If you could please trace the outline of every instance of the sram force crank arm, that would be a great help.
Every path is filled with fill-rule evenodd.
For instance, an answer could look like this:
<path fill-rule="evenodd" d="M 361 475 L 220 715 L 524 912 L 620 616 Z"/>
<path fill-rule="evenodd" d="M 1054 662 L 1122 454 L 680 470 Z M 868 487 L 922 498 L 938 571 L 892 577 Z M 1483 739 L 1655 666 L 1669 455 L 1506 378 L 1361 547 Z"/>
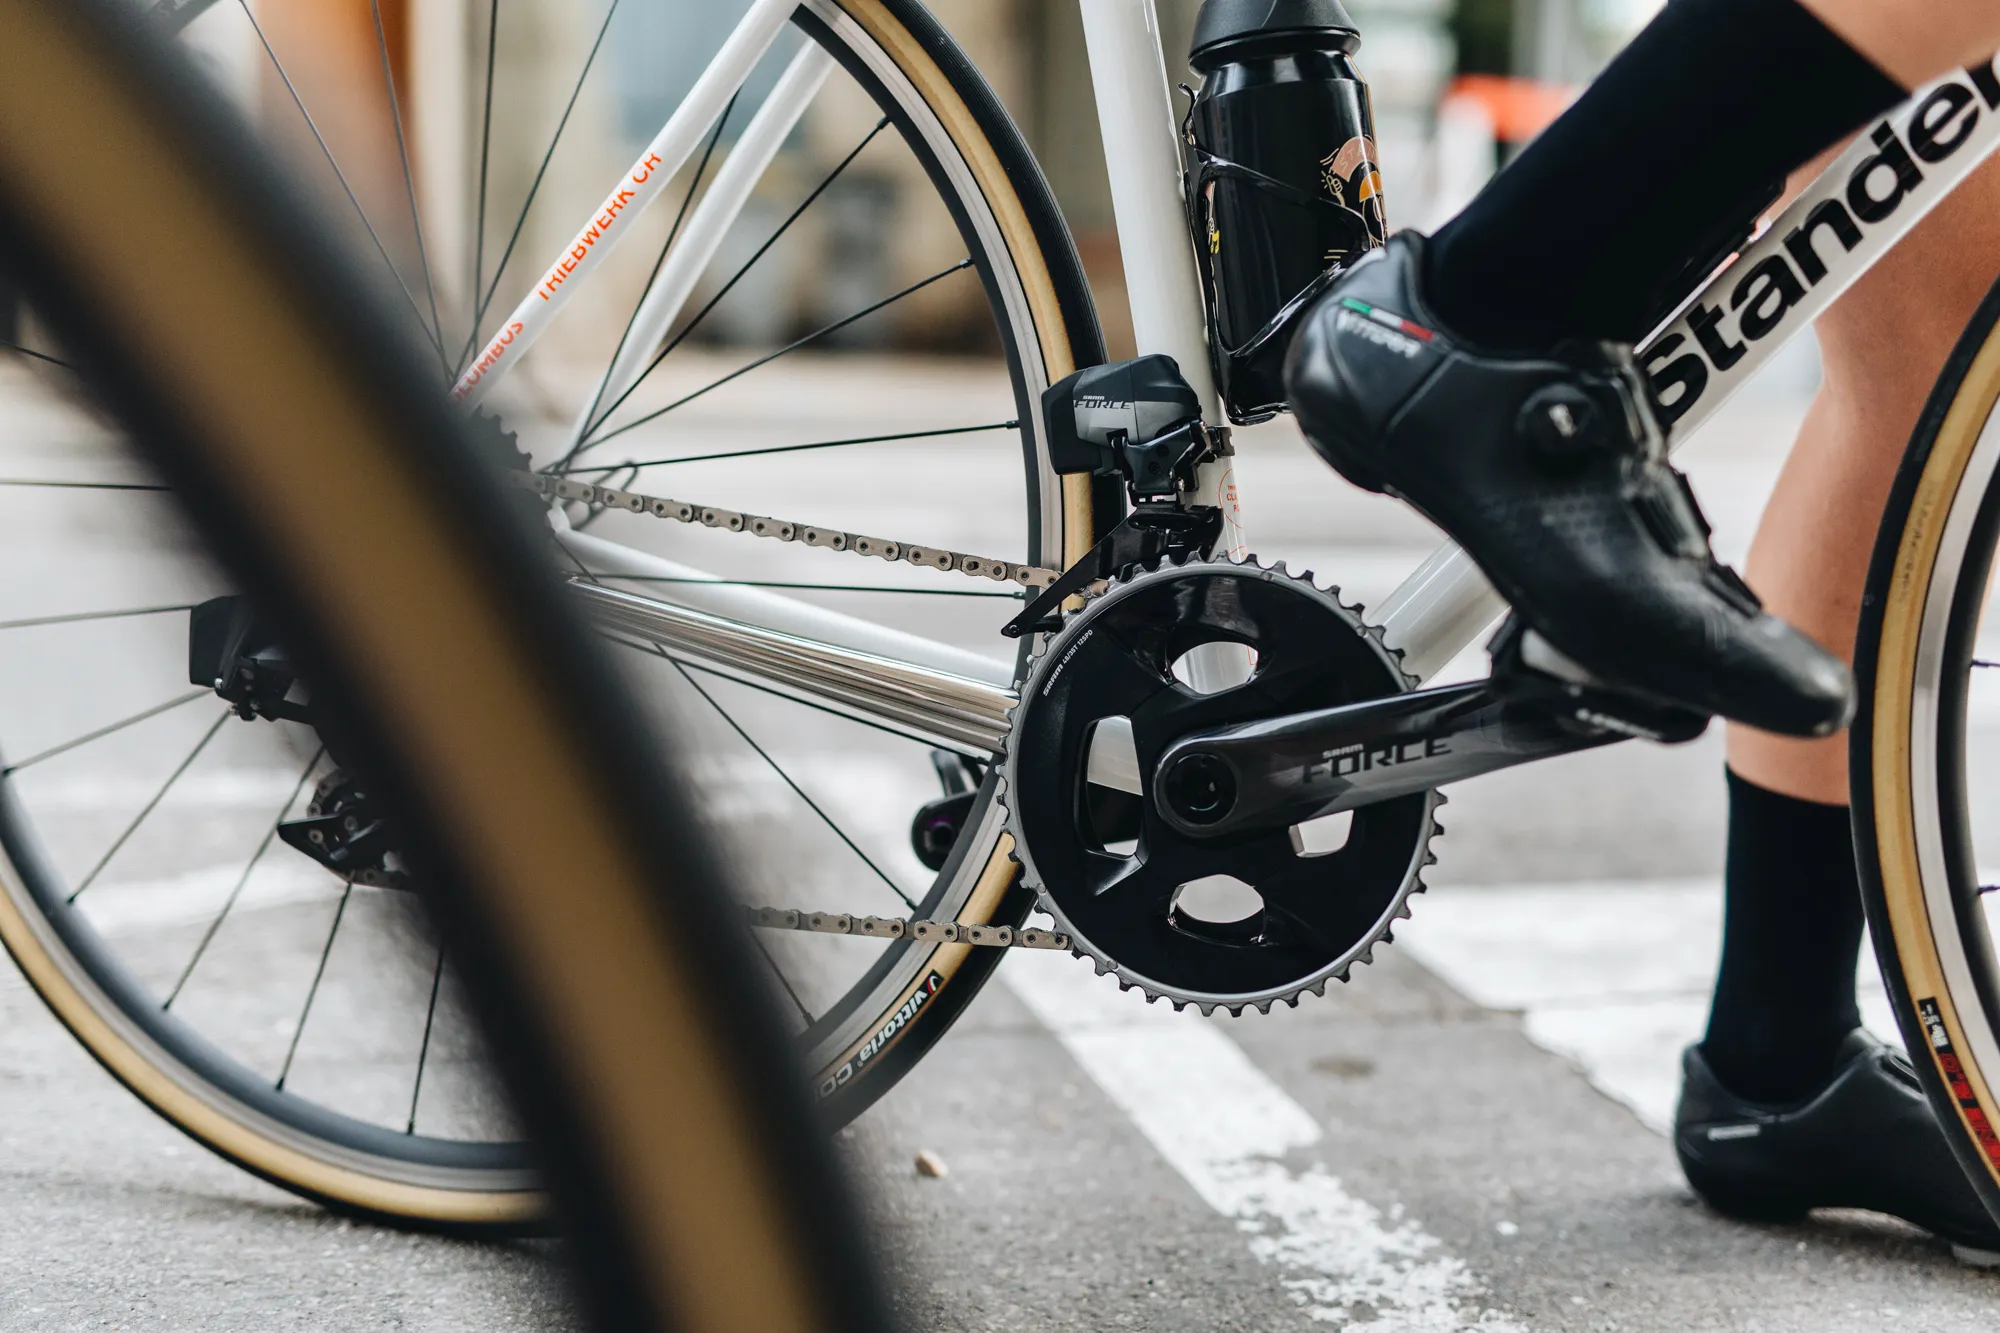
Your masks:
<path fill-rule="evenodd" d="M 1296 824 L 1523 764 L 1638 737 L 1672 744 L 1694 739 L 1706 728 L 1706 717 L 1653 708 L 1596 689 L 1520 669 L 1514 656 L 1496 644 L 1496 675 L 1486 680 L 1239 724 L 1181 737 L 1161 752 L 1150 788 L 1155 806 L 1169 825 L 1188 837 L 1215 838 Z"/>

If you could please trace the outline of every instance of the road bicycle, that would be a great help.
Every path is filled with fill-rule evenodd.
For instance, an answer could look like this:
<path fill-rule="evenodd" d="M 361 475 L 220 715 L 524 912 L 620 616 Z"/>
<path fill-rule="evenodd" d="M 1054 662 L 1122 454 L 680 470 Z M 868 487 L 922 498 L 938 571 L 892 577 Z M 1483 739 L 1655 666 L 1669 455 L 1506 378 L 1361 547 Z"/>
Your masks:
<path fill-rule="evenodd" d="M 281 179 L 258 169 L 253 147 L 184 62 L 167 63 L 128 6 L 84 0 L 0 0 L 0 254 L 62 346 L 65 398 L 88 405 L 96 434 L 48 446 L 100 465 L 112 450 L 174 490 L 182 537 L 273 612 L 321 711 L 396 812 L 399 843 L 446 924 L 462 974 L 510 1039 L 498 1052 L 567 1211 L 597 1328 L 854 1330 L 887 1328 L 854 1212 L 784 1051 L 779 1013 L 752 971 L 747 931 L 716 886 L 724 873 L 686 795 L 654 746 L 625 723 L 634 705 L 433 379 L 417 371 L 408 334 L 371 305 Z M 189 1097 L 173 1106 L 197 1130 L 204 1109 Z M 577 876 L 569 896 L 540 891 L 562 874 Z M 31 969 L 60 956 L 21 951 Z"/>
<path fill-rule="evenodd" d="M 1195 27 L 1201 88 L 1176 105 L 1145 0 L 1082 0 L 1084 29 L 1140 359 L 1110 366 L 1064 221 L 1014 126 L 948 33 L 909 0 L 758 0 L 731 11 L 684 5 L 669 21 L 719 41 L 630 169 L 596 178 L 543 275 L 504 277 L 542 189 L 617 11 L 570 45 L 579 60 L 520 210 L 486 218 L 497 111 L 491 76 L 508 12 L 494 4 L 471 45 L 483 62 L 470 240 L 446 266 L 436 228 L 425 234 L 390 42 L 374 10 L 409 241 L 378 216 L 355 231 L 525 502 L 544 505 L 572 597 L 703 740 L 702 799 L 758 867 L 742 894 L 829 1124 L 851 1118 L 914 1066 L 1013 947 L 1071 948 L 1127 987 L 1207 1012 L 1294 1003 L 1369 960 L 1421 889 L 1445 784 L 1620 739 L 1687 739 L 1681 719 L 1650 714 L 1578 672 L 1533 635 L 1503 629 L 1489 681 L 1421 688 L 1506 610 L 1463 553 L 1445 547 L 1373 608 L 1250 556 L 1227 432 L 1280 408 L 1273 370 L 1295 318 L 1338 270 L 1381 242 L 1388 221 L 1354 30 L 1334 4 L 1282 10 L 1210 0 Z M 1968 728 L 1980 715 L 1978 633 L 1989 559 L 1990 304 L 1940 387 L 1884 528 L 1859 664 L 1867 702 L 1855 735 L 1858 828 L 1877 946 L 1929 1089 L 1990 1204 L 2000 1205 L 2000 1151 L 1985 1120 L 2000 1059 L 2000 1020 Z M 142 1056 L 92 1040 L 92 1001 L 49 985 L 50 1003 L 144 1097 L 164 1066 L 247 1132 L 196 1135 L 267 1177 L 344 1208 L 466 1225 L 518 1225 L 536 1206 L 525 1154 L 492 1116 L 417 1132 L 444 960 L 429 949 L 361 971 L 371 997 L 404 1002 L 401 1057 L 352 1061 L 401 1078 L 390 1114 L 305 1096 L 248 1037 L 174 1029 Z M 1919 91 L 1685 297 L 1641 350 L 1665 415 L 1683 439 L 2000 144 L 2000 80 L 1979 67 Z M 881 283 L 739 357 L 701 341 L 787 243 L 866 175 L 903 187 Z M 778 396 L 744 392 L 755 378 L 950 290 L 963 299 L 928 326 L 1000 366 L 979 393 L 918 394 L 887 378 L 850 429 L 799 439 L 869 367 L 860 354 L 826 355 Z M 329 877 L 290 918 L 276 890 L 259 922 L 323 974 L 349 902 L 394 901 L 401 872 L 389 839 L 302 849 Z M 23 876 L 10 931 L 92 976 L 132 969 L 139 940 L 96 950 L 80 878 L 102 853 L 80 850 L 74 872 Z M 241 601 L 209 611 L 248 651 L 203 650 L 220 694 L 265 744 L 284 727 L 282 655 Z M 303 158 L 327 166 L 334 213 L 368 215 L 275 39 L 250 13 L 196 3 L 160 7 L 190 38 L 233 13 L 277 71 Z M 299 776 L 270 827 L 333 836 L 357 810 L 338 765 L 301 821 Z M 199 730 L 146 760 L 163 776 L 181 773 Z M 154 649 L 178 669 L 188 623 L 171 616 Z M 317 991 L 276 1032 L 296 1053 Z M 1358 310 L 1386 339 L 1414 336 L 1392 312 Z M 960 611 L 1002 591 L 1005 627 Z M 723 401 L 739 438 L 695 413 Z M 465 328 L 445 318 L 457 266 Z M 15 826 L 50 823 L 24 793 Z"/>

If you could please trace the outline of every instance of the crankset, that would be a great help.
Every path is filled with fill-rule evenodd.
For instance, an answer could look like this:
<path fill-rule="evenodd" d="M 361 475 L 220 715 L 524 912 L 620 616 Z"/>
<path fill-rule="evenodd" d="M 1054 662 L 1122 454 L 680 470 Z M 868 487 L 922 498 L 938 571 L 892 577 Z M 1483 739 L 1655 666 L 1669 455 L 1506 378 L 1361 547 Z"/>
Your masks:
<path fill-rule="evenodd" d="M 1154 998 L 1238 1012 L 1315 991 L 1370 957 L 1419 890 L 1445 783 L 1636 737 L 1675 744 L 1701 734 L 1708 718 L 1609 690 L 1513 621 L 1493 641 L 1494 674 L 1481 682 L 1417 691 L 1380 635 L 1336 595 L 1276 566 L 1194 561 L 1129 573 L 1068 619 L 1032 664 L 1007 742 L 1005 802 L 1025 877 L 1079 954 Z M 1197 647 L 1238 644 L 1253 656 L 1243 683 L 1204 693 L 1178 665 Z"/>
<path fill-rule="evenodd" d="M 1190 561 L 1126 574 L 1068 619 L 1031 664 L 1006 746 L 1004 800 L 1024 877 L 1076 949 L 1129 987 L 1208 1011 L 1291 1002 L 1369 959 L 1421 886 L 1441 795 L 1424 789 L 1367 805 L 1329 826 L 1248 828 L 1215 837 L 1191 835 L 1166 820 L 1146 781 L 1169 746 L 1188 735 L 1285 715 L 1402 696 L 1414 683 L 1357 608 L 1280 566 Z M 1175 670 L 1197 647 L 1238 644 L 1254 653 L 1254 669 L 1242 684 L 1202 694 Z"/>

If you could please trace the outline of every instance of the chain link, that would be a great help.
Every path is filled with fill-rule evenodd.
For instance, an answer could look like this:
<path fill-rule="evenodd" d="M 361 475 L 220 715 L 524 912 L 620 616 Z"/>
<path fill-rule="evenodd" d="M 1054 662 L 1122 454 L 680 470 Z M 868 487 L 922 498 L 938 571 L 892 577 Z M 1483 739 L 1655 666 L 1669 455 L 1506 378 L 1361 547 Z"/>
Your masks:
<path fill-rule="evenodd" d="M 1011 582 L 1030 589 L 1046 588 L 1060 576 L 1060 571 L 1017 564 L 985 557 L 724 509 L 533 472 L 508 471 L 511 484 L 551 499 L 577 502 L 789 542 L 958 573 L 999 582 Z"/>
<path fill-rule="evenodd" d="M 753 927 L 890 939 L 907 938 L 922 942 L 961 943 L 983 947 L 1070 950 L 1072 938 L 1066 933 L 1035 928 L 1016 929 L 1005 926 L 970 925 L 957 922 L 867 916 L 770 908 L 748 908 L 749 921 Z"/>

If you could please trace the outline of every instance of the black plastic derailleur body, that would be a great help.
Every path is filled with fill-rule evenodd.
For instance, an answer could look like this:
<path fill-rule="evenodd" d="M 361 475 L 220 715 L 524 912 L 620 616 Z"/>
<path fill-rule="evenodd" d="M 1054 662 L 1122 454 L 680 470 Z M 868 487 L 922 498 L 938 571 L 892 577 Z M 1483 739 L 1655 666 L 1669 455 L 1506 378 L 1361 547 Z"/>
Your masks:
<path fill-rule="evenodd" d="M 1060 607 L 1068 597 L 1127 568 L 1174 557 L 1210 554 L 1223 526 L 1220 509 L 1185 502 L 1198 464 L 1229 452 L 1227 432 L 1204 425 L 1200 400 L 1169 355 L 1156 354 L 1079 371 L 1051 386 L 1043 395 L 1043 411 L 1052 464 L 1057 473 L 1120 477 L 1125 483 L 1132 511 L 1001 630 L 1009 638 L 1060 628 Z"/>
<path fill-rule="evenodd" d="M 1634 738 L 1677 744 L 1697 738 L 1707 727 L 1708 717 L 1610 691 L 1511 617 L 1492 643 L 1493 672 L 1486 680 L 1394 695 L 1366 702 L 1282 716 L 1184 736 L 1163 750 L 1149 788 L 1163 819 L 1187 836 L 1210 838 L 1299 823 L 1521 764 Z"/>
<path fill-rule="evenodd" d="M 407 880 L 392 832 L 376 799 L 349 773 L 324 717 L 317 715 L 294 664 L 273 630 L 244 596 L 222 596 L 196 606 L 190 615 L 189 674 L 192 683 L 214 689 L 245 720 L 285 721 L 312 725 L 337 768 L 322 780 L 303 819 L 281 820 L 276 832 L 283 842 L 343 877 L 362 884 L 400 888 Z"/>
<path fill-rule="evenodd" d="M 192 684 L 212 688 L 245 719 L 258 718 L 311 722 L 309 705 L 293 695 L 298 682 L 297 670 L 271 629 L 242 596 L 222 596 L 193 607 L 190 618 L 189 675 Z"/>

